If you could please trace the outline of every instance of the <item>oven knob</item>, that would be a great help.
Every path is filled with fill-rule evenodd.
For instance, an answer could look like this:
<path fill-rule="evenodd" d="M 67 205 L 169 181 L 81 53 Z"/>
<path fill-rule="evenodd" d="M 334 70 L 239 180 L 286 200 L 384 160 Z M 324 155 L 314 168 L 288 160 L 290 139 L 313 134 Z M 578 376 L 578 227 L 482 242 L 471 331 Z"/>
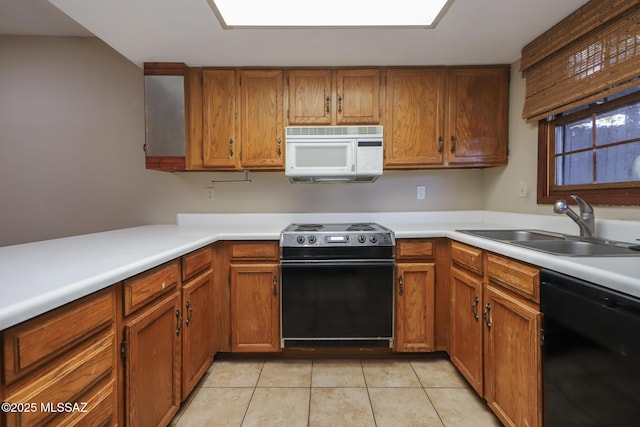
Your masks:
<path fill-rule="evenodd" d="M 358 242 L 362 244 L 366 242 L 366 238 L 365 235 L 359 235 L 358 238 Z"/>
<path fill-rule="evenodd" d="M 301 235 L 297 236 L 297 243 L 300 244 L 304 244 L 305 240 L 305 237 Z"/>
<path fill-rule="evenodd" d="M 311 245 L 312 244 L 316 243 L 316 236 L 312 235 L 308 237 L 308 241 Z"/>
<path fill-rule="evenodd" d="M 375 235 L 371 235 L 369 239 L 371 243 L 376 243 L 378 241 L 378 237 Z"/>

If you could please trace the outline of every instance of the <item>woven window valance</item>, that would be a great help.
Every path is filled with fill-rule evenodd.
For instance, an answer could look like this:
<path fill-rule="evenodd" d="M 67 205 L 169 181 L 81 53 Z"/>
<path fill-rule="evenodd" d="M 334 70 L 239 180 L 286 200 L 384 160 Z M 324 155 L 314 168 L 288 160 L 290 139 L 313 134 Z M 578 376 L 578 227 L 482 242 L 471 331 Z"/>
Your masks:
<path fill-rule="evenodd" d="M 640 0 L 591 0 L 583 6 L 526 46 L 522 49 L 521 70 L 526 78 L 526 92 L 523 118 L 530 122 L 536 121 L 640 84 Z"/>

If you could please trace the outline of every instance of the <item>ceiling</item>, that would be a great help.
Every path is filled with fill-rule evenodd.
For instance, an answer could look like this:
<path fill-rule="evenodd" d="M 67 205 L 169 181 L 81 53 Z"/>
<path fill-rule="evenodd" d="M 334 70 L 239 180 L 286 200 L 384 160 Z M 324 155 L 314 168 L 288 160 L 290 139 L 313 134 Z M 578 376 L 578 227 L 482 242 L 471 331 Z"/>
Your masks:
<path fill-rule="evenodd" d="M 231 29 L 223 30 L 206 0 L 49 0 L 0 0 L 0 35 L 97 36 L 139 67 L 145 62 L 183 62 L 190 66 L 278 66 L 413 65 L 469 65 L 511 63 L 519 58 L 522 47 L 586 2 L 582 0 L 455 0 L 435 29 Z M 321 7 L 322 2 L 312 2 L 308 12 L 313 14 L 313 7 Z"/>

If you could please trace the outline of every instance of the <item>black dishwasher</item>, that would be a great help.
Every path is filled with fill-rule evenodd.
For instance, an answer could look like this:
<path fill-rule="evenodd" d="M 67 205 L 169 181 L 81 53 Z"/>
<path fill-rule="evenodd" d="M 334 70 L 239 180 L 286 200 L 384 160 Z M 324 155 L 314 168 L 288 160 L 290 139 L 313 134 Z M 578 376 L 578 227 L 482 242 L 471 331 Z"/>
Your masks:
<path fill-rule="evenodd" d="M 546 427 L 605 427 L 609 426 L 628 427 L 640 425 L 640 299 L 553 271 L 541 270 L 541 310 L 544 315 L 543 348 L 544 406 Z"/>

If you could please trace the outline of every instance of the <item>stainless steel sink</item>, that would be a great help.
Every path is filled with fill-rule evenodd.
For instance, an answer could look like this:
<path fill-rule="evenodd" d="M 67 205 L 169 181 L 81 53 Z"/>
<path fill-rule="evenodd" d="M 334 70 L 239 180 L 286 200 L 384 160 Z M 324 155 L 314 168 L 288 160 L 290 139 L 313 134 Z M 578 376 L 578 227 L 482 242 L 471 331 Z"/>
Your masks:
<path fill-rule="evenodd" d="M 491 239 L 505 241 L 522 241 L 555 240 L 563 240 L 567 238 L 563 235 L 537 230 L 497 230 L 457 230 L 470 234 Z"/>
<path fill-rule="evenodd" d="M 480 237 L 496 240 L 515 245 L 556 255 L 579 257 L 598 257 L 603 256 L 607 257 L 622 256 L 640 256 L 640 250 L 630 249 L 639 247 L 624 243 L 591 238 L 584 238 L 539 230 L 495 229 L 491 230 L 457 230 L 465 233 Z"/>
<path fill-rule="evenodd" d="M 510 242 L 516 245 L 533 249 L 558 255 L 577 256 L 640 256 L 640 251 L 632 250 L 627 246 L 619 244 L 594 241 L 576 240 L 557 240 L 553 241 L 530 241 Z"/>

